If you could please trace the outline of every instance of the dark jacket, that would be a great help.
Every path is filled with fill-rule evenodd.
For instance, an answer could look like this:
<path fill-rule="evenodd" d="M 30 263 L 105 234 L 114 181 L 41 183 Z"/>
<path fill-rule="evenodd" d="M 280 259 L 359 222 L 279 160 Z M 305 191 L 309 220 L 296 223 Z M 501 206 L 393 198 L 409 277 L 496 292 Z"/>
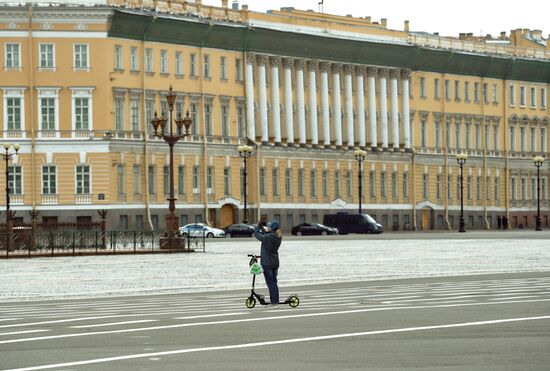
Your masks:
<path fill-rule="evenodd" d="M 273 268 L 279 268 L 279 263 L 278 250 L 282 240 L 281 233 L 279 230 L 272 232 L 266 232 L 258 227 L 257 226 L 253 236 L 261 242 L 261 265 Z"/>

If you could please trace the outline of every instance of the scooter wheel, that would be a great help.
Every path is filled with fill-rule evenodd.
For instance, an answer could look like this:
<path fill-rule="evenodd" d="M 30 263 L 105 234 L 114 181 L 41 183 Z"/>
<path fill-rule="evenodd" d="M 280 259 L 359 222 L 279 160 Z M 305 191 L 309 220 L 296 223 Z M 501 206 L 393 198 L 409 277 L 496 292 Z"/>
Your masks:
<path fill-rule="evenodd" d="M 256 304 L 256 299 L 253 297 L 248 297 L 245 302 L 247 308 L 254 308 Z"/>
<path fill-rule="evenodd" d="M 299 305 L 300 301 L 300 300 L 297 296 L 293 295 L 294 296 L 289 297 L 288 302 L 289 306 L 293 308 L 295 308 Z"/>

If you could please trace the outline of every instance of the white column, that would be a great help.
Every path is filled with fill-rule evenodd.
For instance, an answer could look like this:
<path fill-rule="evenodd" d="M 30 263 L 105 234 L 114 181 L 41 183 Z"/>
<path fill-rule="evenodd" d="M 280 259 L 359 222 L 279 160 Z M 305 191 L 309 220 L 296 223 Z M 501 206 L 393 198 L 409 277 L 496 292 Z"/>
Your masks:
<path fill-rule="evenodd" d="M 406 151 L 411 151 L 410 130 L 410 117 L 409 98 L 410 100 L 409 84 L 411 72 L 410 70 L 402 70 L 401 74 L 402 84 L 402 117 L 404 146 Z"/>
<path fill-rule="evenodd" d="M 309 118 L 311 134 L 311 143 L 313 147 L 318 147 L 318 129 L 317 106 L 317 99 L 316 76 L 316 71 L 318 63 L 315 61 L 308 61 L 308 86 L 309 108 Z"/>
<path fill-rule="evenodd" d="M 387 151 L 388 147 L 388 131 L 387 96 L 387 83 L 388 69 L 379 69 L 379 86 L 380 114 L 380 118 L 382 139 L 382 149 Z"/>
<path fill-rule="evenodd" d="M 376 151 L 378 144 L 377 130 L 377 126 L 376 93 L 375 80 L 377 73 L 377 68 L 370 67 L 367 68 L 368 86 L 368 92 L 369 114 L 370 137 L 371 149 Z"/>
<path fill-rule="evenodd" d="M 321 101 L 322 109 L 323 131 L 323 144 L 326 148 L 330 146 L 330 113 L 329 102 L 328 79 L 328 72 L 330 68 L 329 64 L 325 62 L 320 63 L 321 79 Z"/>
<path fill-rule="evenodd" d="M 345 95 L 345 110 L 346 124 L 347 144 L 348 148 L 354 148 L 354 123 L 353 102 L 352 79 L 352 65 L 344 65 Z"/>
<path fill-rule="evenodd" d="M 303 71 L 305 64 L 305 60 L 296 60 L 296 94 L 297 100 L 298 122 L 298 132 L 299 142 L 300 146 L 306 146 L 306 128 L 305 117 L 304 94 L 304 84 Z"/>
<path fill-rule="evenodd" d="M 279 82 L 279 67 L 281 63 L 281 57 L 270 57 L 271 67 L 271 84 L 272 116 L 273 133 L 275 145 L 281 145 L 281 135 L 280 112 L 280 105 Z"/>
<path fill-rule="evenodd" d="M 269 139 L 268 132 L 268 123 L 267 102 L 266 79 L 266 68 L 267 56 L 261 55 L 258 58 L 258 76 L 259 98 L 260 123 L 261 133 L 261 140 L 262 144 L 267 144 Z"/>
<path fill-rule="evenodd" d="M 399 70 L 394 69 L 390 71 L 391 100 L 391 113 L 392 133 L 392 137 L 394 151 L 399 149 L 399 127 L 398 96 L 398 83 L 397 79 L 399 78 L 400 74 Z"/>
<path fill-rule="evenodd" d="M 255 54 L 247 54 L 246 73 L 246 104 L 247 122 L 246 137 L 251 140 L 255 142 L 255 120 L 254 97 L 254 76 L 253 67 L 255 59 Z"/>
<path fill-rule="evenodd" d="M 358 66 L 356 69 L 356 94 L 357 120 L 359 139 L 359 146 L 364 149 L 366 145 L 365 116 L 364 89 L 364 82 L 365 66 Z"/>
<path fill-rule="evenodd" d="M 340 78 L 340 74 L 342 66 L 337 64 L 333 64 L 332 69 L 333 87 L 332 85 L 333 108 L 335 143 L 337 148 L 341 148 L 342 144 L 342 133 L 341 110 L 341 97 Z"/>
<path fill-rule="evenodd" d="M 293 59 L 289 58 L 285 58 L 283 61 L 284 71 L 284 89 L 285 93 L 284 98 L 284 116 L 285 120 L 286 140 L 287 145 L 294 145 L 294 135 L 293 112 L 292 83 L 292 69 Z"/>

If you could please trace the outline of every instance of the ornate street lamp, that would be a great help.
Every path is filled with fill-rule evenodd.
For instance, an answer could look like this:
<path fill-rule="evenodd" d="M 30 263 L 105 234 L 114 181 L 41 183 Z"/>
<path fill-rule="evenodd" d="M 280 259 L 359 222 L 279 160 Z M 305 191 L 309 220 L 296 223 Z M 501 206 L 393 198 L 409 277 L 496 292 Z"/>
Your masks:
<path fill-rule="evenodd" d="M 252 154 L 253 147 L 246 145 L 238 145 L 237 150 L 239 155 L 243 160 L 243 180 L 244 202 L 244 208 L 243 223 L 246 224 L 248 223 L 247 199 L 247 160 Z"/>
<path fill-rule="evenodd" d="M 535 231 L 542 231 L 541 225 L 540 206 L 540 168 L 544 162 L 544 158 L 541 156 L 537 156 L 533 157 L 533 162 L 537 169 L 537 206 L 536 227 Z"/>
<path fill-rule="evenodd" d="M 180 248 L 180 243 L 176 236 L 179 226 L 179 219 L 175 214 L 175 203 L 176 199 L 174 195 L 174 167 L 173 150 L 174 144 L 185 137 L 190 135 L 189 130 L 192 123 L 188 110 L 185 118 L 182 119 L 181 112 L 178 112 L 177 118 L 173 121 L 173 111 L 176 98 L 176 93 L 172 91 L 172 86 L 170 86 L 169 92 L 166 96 L 169 112 L 169 119 L 166 118 L 164 112 L 161 113 L 161 117 L 157 117 L 157 112 L 154 113 L 154 117 L 151 121 L 155 137 L 163 139 L 169 146 L 169 156 L 170 160 L 169 167 L 169 199 L 169 211 L 166 217 L 167 238 L 164 248 Z M 176 132 L 173 131 L 172 120 L 176 125 Z"/>
<path fill-rule="evenodd" d="M 367 153 L 366 151 L 359 149 L 355 149 L 354 154 L 355 160 L 357 160 L 359 165 L 358 179 L 358 183 L 359 205 L 359 214 L 363 213 L 362 212 L 362 162 L 365 161 L 365 160 Z"/>
<path fill-rule="evenodd" d="M 465 153 L 461 153 L 456 155 L 456 160 L 460 167 L 460 213 L 459 232 L 465 232 L 464 214 L 463 205 L 463 166 L 466 162 L 467 158 L 467 156 Z"/>
<path fill-rule="evenodd" d="M 5 169 L 6 183 L 6 240 L 6 256 L 8 256 L 10 247 L 11 237 L 13 226 L 11 222 L 13 217 L 12 212 L 10 209 L 10 199 L 9 176 L 9 159 L 17 154 L 21 146 L 17 143 L 12 145 L 9 143 L 4 143 L 3 147 L 6 152 L 1 154 L 5 161 L 6 171 Z M 15 152 L 10 153 L 11 147 Z"/>

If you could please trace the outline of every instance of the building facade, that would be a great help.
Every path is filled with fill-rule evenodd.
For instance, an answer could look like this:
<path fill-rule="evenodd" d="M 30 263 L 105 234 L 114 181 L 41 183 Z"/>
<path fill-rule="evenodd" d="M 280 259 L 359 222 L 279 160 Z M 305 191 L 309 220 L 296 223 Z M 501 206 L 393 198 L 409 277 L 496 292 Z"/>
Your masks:
<path fill-rule="evenodd" d="M 287 8 L 262 14 L 222 1 L 220 7 L 206 6 L 199 1 L 94 1 L 74 6 L 59 0 L 55 7 L 38 2 L 21 5 L 0 5 L 0 58 L 5 65 L 0 71 L 0 132 L 5 142 L 22 145 L 10 166 L 11 204 L 18 222 L 30 222 L 30 212 L 38 212 L 39 221 L 69 222 L 98 220 L 97 210 L 108 210 L 107 222 L 114 229 L 164 229 L 169 189 L 169 146 L 153 136 L 151 122 L 155 112 L 168 116 L 166 95 L 171 85 L 177 96 L 173 115 L 191 113 L 191 135 L 175 146 L 175 188 L 180 225 L 198 221 L 221 227 L 243 220 L 243 163 L 237 152 L 237 145 L 253 144 L 254 152 L 248 163 L 248 206 L 252 222 L 261 215 L 280 220 L 284 230 L 304 221 L 322 222 L 323 215 L 340 211 L 357 212 L 359 167 L 352 153 L 356 147 L 369 151 L 362 165 L 362 208 L 388 229 L 457 229 L 460 209 L 459 169 L 455 156 L 460 152 L 468 155 L 463 174 L 466 228 L 496 228 L 498 217 L 508 216 L 512 227 L 534 227 L 537 196 L 537 170 L 531 160 L 536 154 L 547 158 L 549 141 L 550 42 L 539 31 L 515 30 L 508 36 L 476 38 L 467 34 L 454 38 L 412 32 L 387 29 L 386 21 L 336 16 Z M 544 163 L 540 172 L 542 224 L 548 228 L 548 163 Z"/>

